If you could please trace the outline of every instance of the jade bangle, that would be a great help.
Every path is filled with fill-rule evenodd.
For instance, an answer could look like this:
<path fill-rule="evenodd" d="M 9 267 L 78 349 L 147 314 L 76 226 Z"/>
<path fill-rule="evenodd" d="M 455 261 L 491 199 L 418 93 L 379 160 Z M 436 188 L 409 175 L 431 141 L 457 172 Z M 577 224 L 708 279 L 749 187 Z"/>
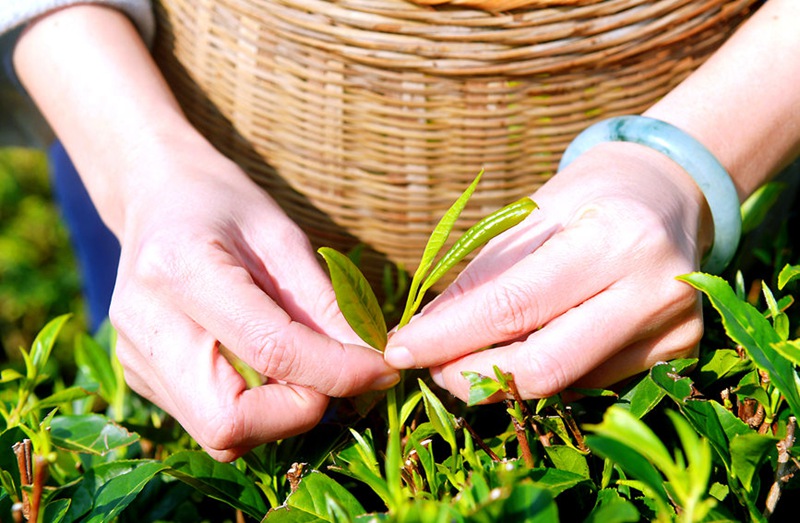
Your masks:
<path fill-rule="evenodd" d="M 664 154 L 684 169 L 695 181 L 700 188 L 709 206 L 713 220 L 714 236 L 712 248 L 703 261 L 702 270 L 711 273 L 719 273 L 729 264 L 735 253 L 740 239 L 742 226 L 740 204 L 736 189 L 729 175 L 719 161 L 698 141 L 675 126 L 659 120 L 642 116 L 622 116 L 608 119 L 592 125 L 579 134 L 566 149 L 559 165 L 559 171 L 565 168 L 577 157 L 599 143 L 615 141 L 638 143 Z"/>

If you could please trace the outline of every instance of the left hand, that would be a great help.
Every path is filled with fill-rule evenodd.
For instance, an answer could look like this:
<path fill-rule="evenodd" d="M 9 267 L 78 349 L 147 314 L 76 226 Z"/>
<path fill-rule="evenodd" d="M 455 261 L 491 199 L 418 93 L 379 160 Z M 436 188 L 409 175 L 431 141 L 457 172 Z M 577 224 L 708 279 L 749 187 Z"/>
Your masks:
<path fill-rule="evenodd" d="M 523 399 L 548 397 L 572 385 L 583 387 L 606 387 L 646 369 L 659 361 L 694 355 L 703 332 L 699 293 L 675 277 L 698 269 L 702 238 L 710 238 L 708 210 L 698 186 L 681 168 L 660 154 L 636 144 L 614 143 L 594 147 L 532 195 L 540 207 L 522 223 L 490 242 L 447 290 L 390 339 L 385 355 L 386 361 L 397 368 L 430 367 L 434 381 L 463 400 L 469 397 L 469 384 L 461 373 L 469 370 L 493 377 L 493 365 L 512 374 Z"/>

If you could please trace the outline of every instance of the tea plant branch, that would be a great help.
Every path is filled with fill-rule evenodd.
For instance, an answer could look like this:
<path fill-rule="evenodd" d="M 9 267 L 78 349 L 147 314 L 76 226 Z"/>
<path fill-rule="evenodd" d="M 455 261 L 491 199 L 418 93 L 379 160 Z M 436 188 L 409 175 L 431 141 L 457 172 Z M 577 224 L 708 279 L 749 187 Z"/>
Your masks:
<path fill-rule="evenodd" d="M 585 444 L 583 436 L 571 413 L 571 407 L 565 405 L 559 396 L 554 404 L 554 408 L 559 416 L 563 419 L 568 429 L 572 434 L 575 439 L 577 448 L 583 452 L 588 452 L 588 449 Z"/>
<path fill-rule="evenodd" d="M 530 448 L 524 421 L 525 418 L 520 419 L 513 413 L 518 408 L 512 400 L 506 399 L 504 401 L 508 411 L 511 415 L 512 422 L 522 458 L 528 468 L 535 468 L 535 461 Z"/>
<path fill-rule="evenodd" d="M 477 443 L 480 448 L 494 461 L 497 462 L 501 461 L 497 455 L 483 440 L 475 431 L 465 418 L 461 417 L 456 417 L 456 428 L 460 429 L 464 429 L 468 431 L 472 437 L 473 441 Z"/>
<path fill-rule="evenodd" d="M 30 496 L 28 489 L 33 483 L 32 446 L 31 439 L 26 439 L 13 445 L 13 450 L 16 457 L 20 476 L 22 511 L 22 515 L 26 520 L 30 520 L 31 508 L 31 503 Z"/>
<path fill-rule="evenodd" d="M 765 509 L 762 515 L 768 519 L 772 516 L 782 493 L 782 490 L 798 469 L 797 465 L 791 458 L 789 450 L 793 446 L 795 439 L 795 433 L 797 422 L 795 416 L 790 416 L 787 425 L 787 433 L 784 439 L 777 443 L 778 453 L 778 458 L 774 482 L 769 491 L 765 504 Z"/>

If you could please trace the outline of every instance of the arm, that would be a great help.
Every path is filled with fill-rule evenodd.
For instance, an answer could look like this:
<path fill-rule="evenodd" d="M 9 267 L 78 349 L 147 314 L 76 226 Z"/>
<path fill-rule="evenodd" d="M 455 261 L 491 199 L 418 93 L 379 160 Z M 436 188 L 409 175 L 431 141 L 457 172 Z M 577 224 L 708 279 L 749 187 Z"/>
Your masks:
<path fill-rule="evenodd" d="M 712 225 L 704 197 L 692 179 L 668 158 L 639 144 L 605 143 L 592 148 L 533 194 L 542 211 L 488 245 L 454 284 L 406 327 L 393 336 L 384 356 L 396 367 L 434 366 L 433 379 L 461 398 L 468 397 L 468 384 L 460 372 L 470 370 L 492 375 L 492 364 L 513 373 L 525 398 L 549 396 L 573 384 L 585 387 L 607 386 L 643 370 L 658 361 L 694 355 L 703 332 L 699 294 L 674 277 L 696 270 L 712 239 Z M 730 172 L 741 201 L 800 152 L 800 63 L 795 54 L 800 45 L 800 3 L 790 0 L 770 0 L 706 64 L 645 114 L 676 125 L 705 145 Z"/>
<path fill-rule="evenodd" d="M 121 241 L 122 253 L 110 316 L 118 332 L 117 352 L 131 387 L 169 412 L 217 459 L 230 461 L 255 445 L 308 430 L 322 417 L 329 396 L 349 395 L 393 384 L 399 378 L 375 351 L 362 347 L 336 308 L 333 291 L 304 235 L 236 165 L 219 154 L 187 121 L 132 24 L 119 12 L 98 6 L 80 5 L 52 13 L 33 24 L 19 40 L 14 57 L 17 74 L 67 148 L 104 220 Z M 266 385 L 249 389 L 218 348 L 220 343 L 270 379 Z"/>

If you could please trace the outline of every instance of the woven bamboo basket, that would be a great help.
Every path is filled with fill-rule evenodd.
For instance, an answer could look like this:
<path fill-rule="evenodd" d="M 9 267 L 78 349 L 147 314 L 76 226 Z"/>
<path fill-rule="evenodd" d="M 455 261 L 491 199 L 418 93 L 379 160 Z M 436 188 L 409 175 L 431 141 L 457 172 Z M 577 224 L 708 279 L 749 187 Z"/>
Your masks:
<path fill-rule="evenodd" d="M 160 27 L 154 53 L 192 122 L 264 187 L 307 232 L 315 245 L 329 245 L 345 250 L 361 242 L 367 246 L 364 257 L 368 274 L 377 275 L 387 260 L 413 270 L 429 234 L 444 211 L 482 168 L 485 177 L 455 230 L 463 230 L 485 214 L 536 189 L 554 173 L 562 151 L 576 134 L 598 119 L 643 111 L 704 61 L 751 11 L 755 0 L 382 0 L 162 0 L 155 5 Z"/>

